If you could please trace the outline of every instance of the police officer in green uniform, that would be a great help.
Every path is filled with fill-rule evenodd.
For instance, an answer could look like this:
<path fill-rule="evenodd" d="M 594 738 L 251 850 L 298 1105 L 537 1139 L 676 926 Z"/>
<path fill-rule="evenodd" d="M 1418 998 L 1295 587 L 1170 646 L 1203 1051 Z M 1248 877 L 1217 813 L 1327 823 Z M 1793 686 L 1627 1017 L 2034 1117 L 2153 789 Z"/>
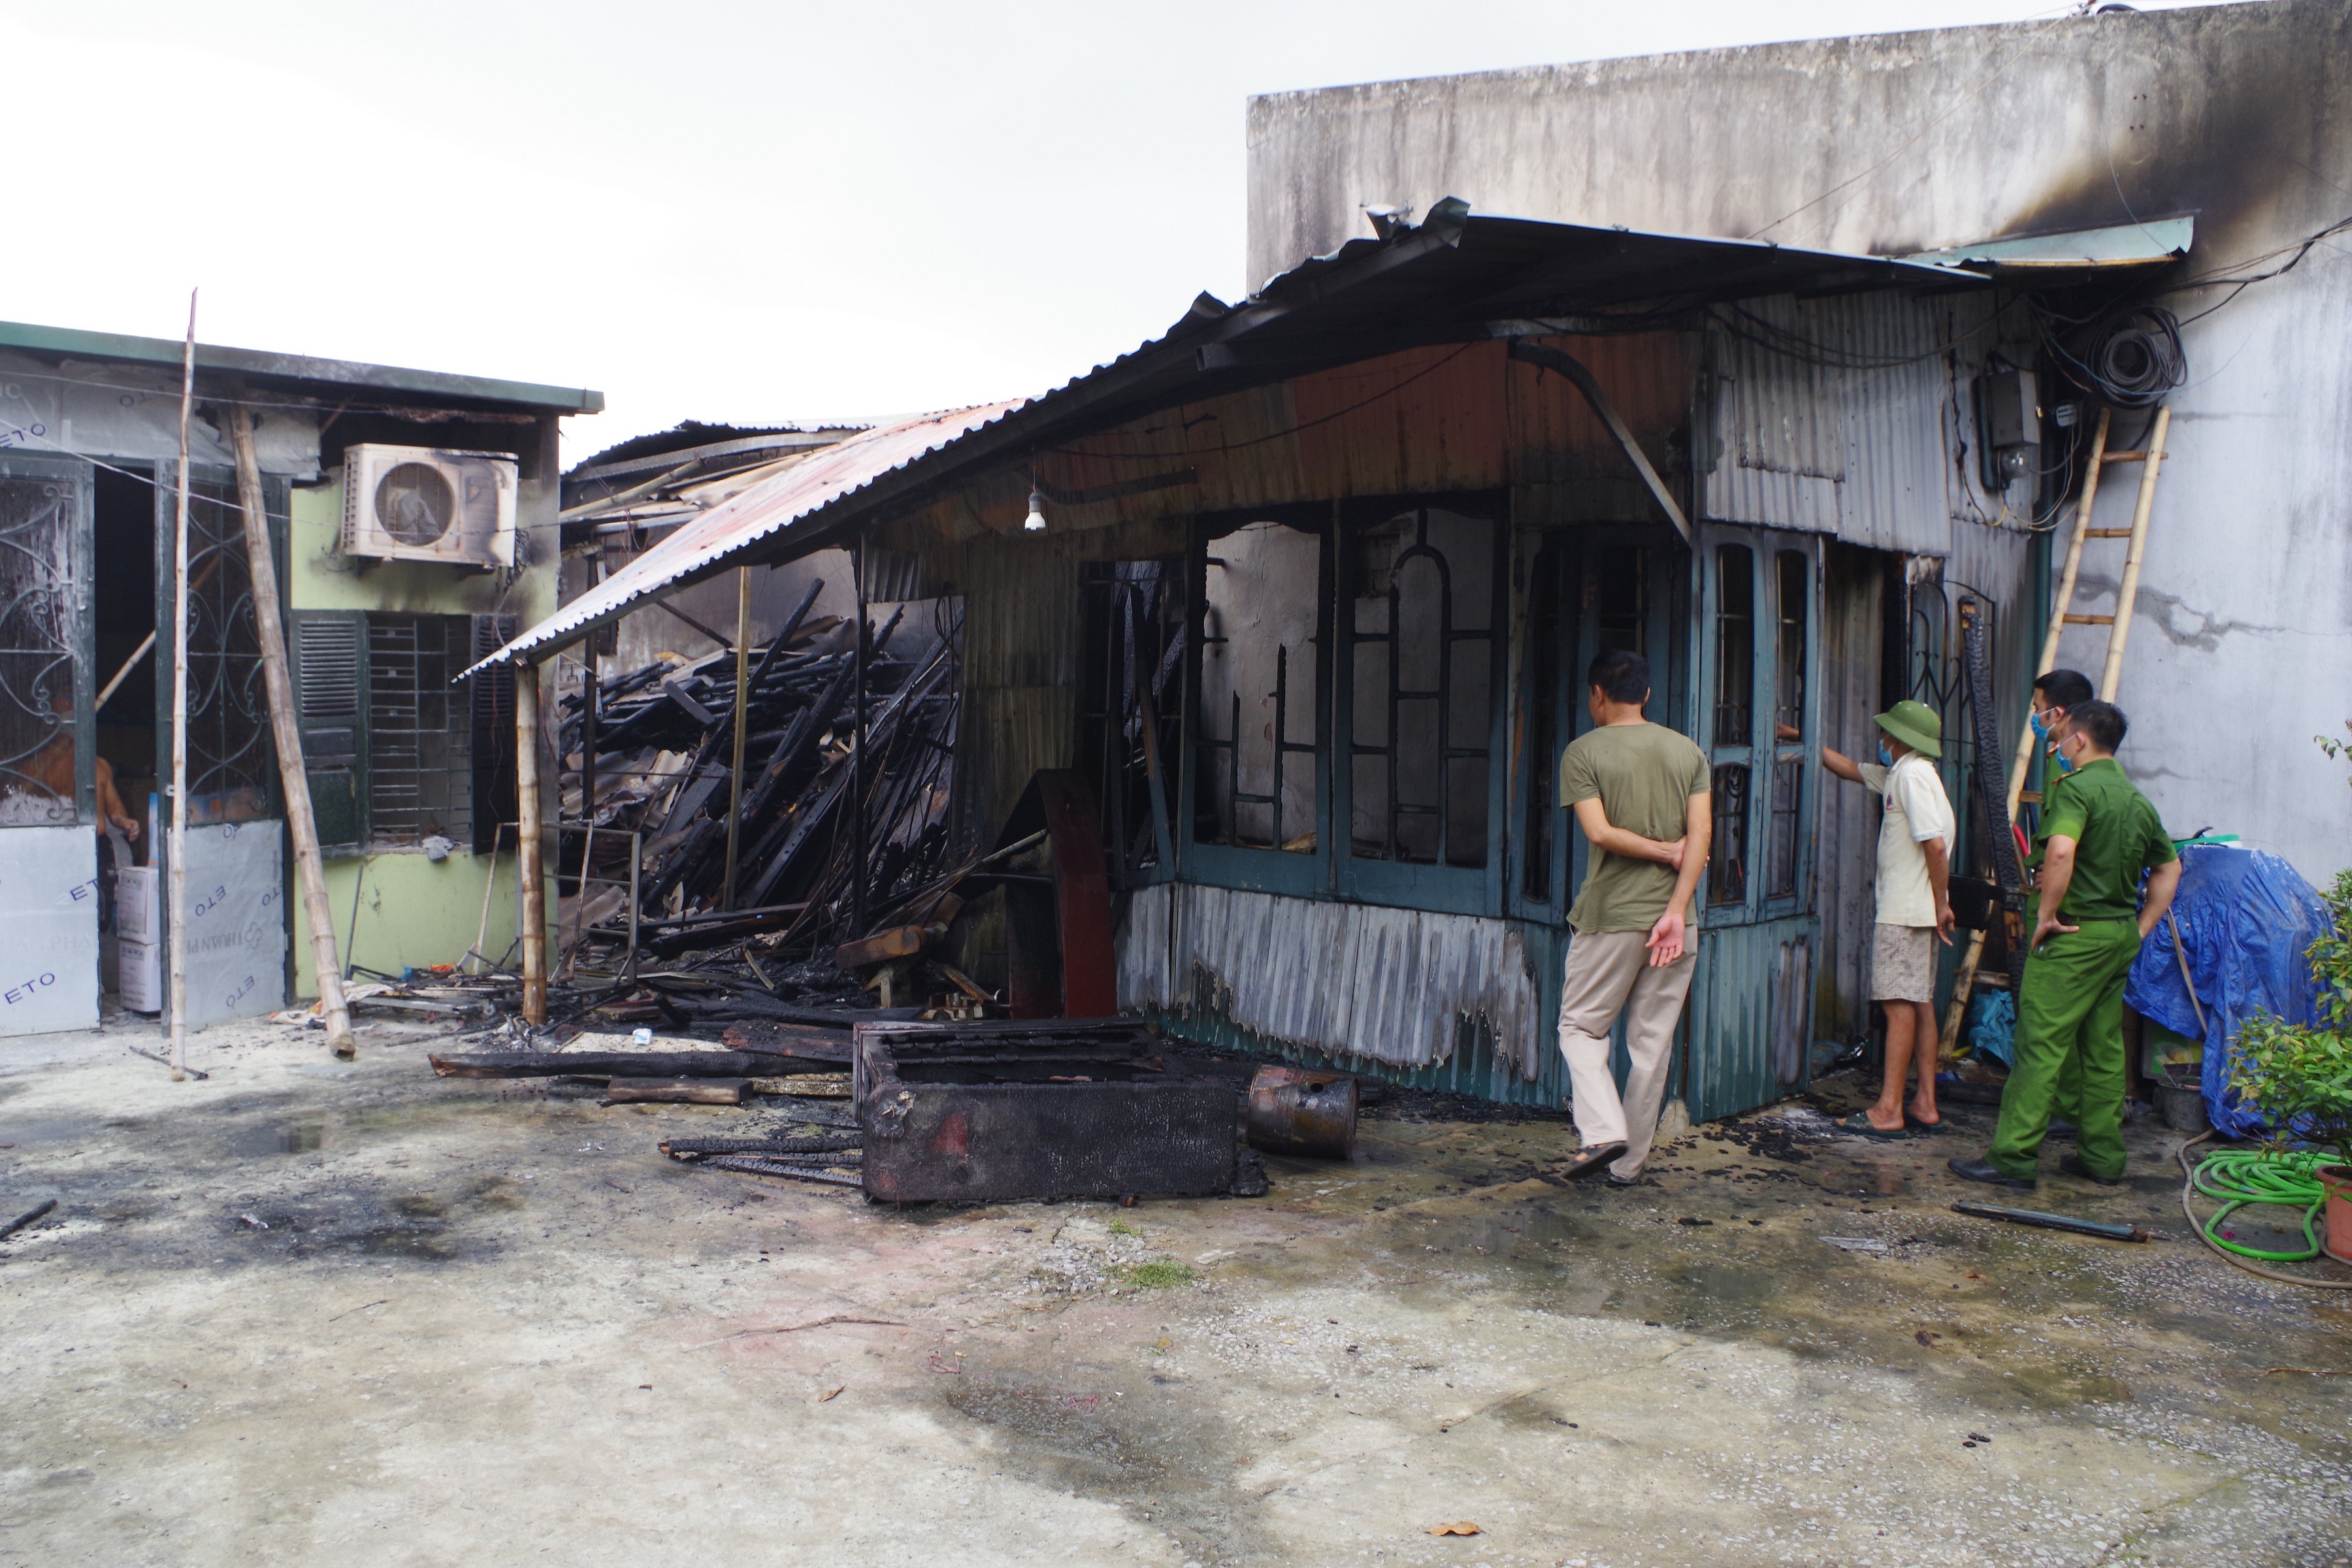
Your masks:
<path fill-rule="evenodd" d="M 2126 974 L 2146 936 L 2164 916 L 2175 894 L 2180 871 L 2178 855 L 2156 812 L 2112 758 L 2127 728 L 2124 714 L 2110 704 L 2095 700 L 2072 706 L 2061 745 L 2074 770 L 2043 803 L 2037 906 L 2019 999 L 2015 1065 L 2005 1089 L 1993 1143 L 1984 1159 L 1953 1159 L 1949 1168 L 1966 1179 L 2025 1188 L 2036 1184 L 2040 1149 L 2063 1079 L 2080 1082 L 2078 1150 L 2062 1168 L 2105 1184 L 2122 1180 L 2126 1158 L 2120 1126 L 2126 1085 L 2126 1058 L 2121 1033 L 2122 992 Z M 2137 895 L 2143 872 L 2150 872 L 2144 907 Z"/>

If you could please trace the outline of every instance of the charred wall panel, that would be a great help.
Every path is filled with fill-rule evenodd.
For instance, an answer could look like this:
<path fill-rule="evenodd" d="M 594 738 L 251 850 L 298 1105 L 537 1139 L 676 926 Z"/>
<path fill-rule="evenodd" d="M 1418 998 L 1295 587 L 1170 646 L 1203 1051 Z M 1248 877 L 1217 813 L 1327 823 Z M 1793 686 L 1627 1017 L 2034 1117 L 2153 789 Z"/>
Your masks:
<path fill-rule="evenodd" d="M 1533 957 L 1518 928 L 1510 921 L 1181 884 L 1147 888 L 1133 897 L 1120 946 L 1121 1009 L 1208 1014 L 1254 1034 L 1341 1058 L 1359 1058 L 1406 1069 L 1448 1061 L 1467 1032 L 1491 1036 L 1496 1054 L 1519 1079 L 1535 1079 L 1546 1044 Z"/>

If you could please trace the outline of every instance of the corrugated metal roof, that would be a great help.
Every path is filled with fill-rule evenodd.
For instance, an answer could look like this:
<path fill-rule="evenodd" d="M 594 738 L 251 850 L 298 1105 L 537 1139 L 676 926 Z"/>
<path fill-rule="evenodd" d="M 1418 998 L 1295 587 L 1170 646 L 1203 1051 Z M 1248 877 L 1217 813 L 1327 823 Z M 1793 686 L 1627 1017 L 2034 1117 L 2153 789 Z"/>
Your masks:
<path fill-rule="evenodd" d="M 696 578 L 806 516 L 872 485 L 877 479 L 1022 406 L 1017 400 L 933 414 L 852 436 L 694 518 L 633 562 L 467 672 L 514 657 L 536 646 L 565 640 L 618 618 L 639 601 L 667 587 Z"/>
<path fill-rule="evenodd" d="M 930 416 L 857 436 L 708 512 L 652 548 L 613 578 L 502 647 L 493 660 L 541 656 L 625 612 L 637 600 L 721 570 L 736 556 L 779 553 L 775 535 L 792 527 L 795 548 L 811 548 L 876 512 L 977 478 L 1054 443 L 1075 440 L 1170 407 L 1261 387 L 1423 345 L 1559 331 L 1570 316 L 1627 330 L 1708 303 L 1758 296 L 1983 282 L 1948 268 L 1769 245 L 1475 216 L 1449 197 L 1418 227 L 1349 243 L 1276 279 L 1237 308 L 1203 294 L 1166 334 L 1045 395 Z"/>

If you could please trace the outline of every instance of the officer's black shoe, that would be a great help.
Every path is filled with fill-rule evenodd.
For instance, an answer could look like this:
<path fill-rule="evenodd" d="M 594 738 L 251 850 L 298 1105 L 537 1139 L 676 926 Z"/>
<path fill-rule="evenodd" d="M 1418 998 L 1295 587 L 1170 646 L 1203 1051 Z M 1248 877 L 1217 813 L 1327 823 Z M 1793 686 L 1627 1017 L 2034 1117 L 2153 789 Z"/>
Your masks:
<path fill-rule="evenodd" d="M 2114 1176 L 2102 1175 L 2091 1170 L 2077 1154 L 2069 1154 L 2061 1159 L 2060 1167 L 2064 1172 L 2106 1186 L 2117 1186 L 2126 1184 L 2126 1178 L 2120 1174 Z"/>
<path fill-rule="evenodd" d="M 1954 1173 L 1966 1179 L 1989 1184 L 2033 1190 L 2037 1183 L 2010 1176 L 1983 1159 L 1956 1157 L 1948 1162 L 1948 1166 Z"/>

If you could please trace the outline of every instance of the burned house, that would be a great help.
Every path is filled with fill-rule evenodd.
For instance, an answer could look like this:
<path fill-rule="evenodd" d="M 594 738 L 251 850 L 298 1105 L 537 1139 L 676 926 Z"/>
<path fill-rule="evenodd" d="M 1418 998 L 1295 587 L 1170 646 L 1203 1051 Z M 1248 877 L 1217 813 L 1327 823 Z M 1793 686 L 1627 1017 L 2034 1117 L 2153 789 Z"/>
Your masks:
<path fill-rule="evenodd" d="M 275 548 L 287 645 L 339 951 L 356 967 L 383 973 L 462 960 L 478 944 L 498 963 L 517 942 L 515 731 L 511 683 L 450 684 L 471 661 L 556 605 L 557 421 L 602 407 L 598 393 L 197 344 L 188 426 L 186 707 L 174 737 L 174 616 L 183 343 L 12 323 L 0 325 L 0 914 L 11 970 L 0 987 L 0 1036 L 97 1026 L 104 986 L 135 1012 L 163 1010 L 172 942 L 163 891 L 173 742 L 185 739 L 188 784 L 187 1023 L 194 1026 L 266 1013 L 315 989 L 300 900 L 288 896 L 292 873 L 236 471 L 236 420 L 245 418 Z M 100 816 L 107 784 L 121 808 L 131 827 Z M 99 877 L 100 836 L 121 879 Z"/>
<path fill-rule="evenodd" d="M 2007 838 L 2000 792 L 2053 605 L 2053 540 L 2080 494 L 2094 426 L 2120 449 L 2168 395 L 2192 414 L 2210 336 L 2162 311 L 2169 289 L 2325 223 L 2238 203 L 2196 126 L 2260 120 L 2265 98 L 2343 54 L 2334 11 L 2294 4 L 1748 49 L 1262 100 L 1253 108 L 1252 264 L 1306 253 L 1235 305 L 1203 296 L 1165 335 L 1050 394 L 864 432 L 712 509 L 500 650 L 501 660 L 539 660 L 675 586 L 845 545 L 899 598 L 954 605 L 962 704 L 948 831 L 984 849 L 1041 769 L 1085 781 L 1114 891 L 1116 997 L 1177 1035 L 1505 1099 L 1558 1103 L 1565 1088 L 1549 1026 L 1584 846 L 1556 805 L 1557 753 L 1582 724 L 1581 668 L 1598 648 L 1638 648 L 1659 673 L 1652 716 L 1693 734 L 1711 756 L 1717 818 L 1676 1091 L 1694 1119 L 1734 1113 L 1804 1084 L 1818 1057 L 1864 1036 L 1874 822 L 1866 802 L 1823 791 L 1820 747 L 1867 752 L 1868 714 L 1908 694 L 1943 711 L 1963 871 L 1997 879 Z M 936 950 L 991 989 L 1008 976 L 1003 900 L 963 909 Z M 1950 98 L 1956 121 L 2007 114 L 1917 198 L 1916 121 Z M 2111 145 L 2126 151 L 2148 205 L 2035 195 Z M 2130 643 L 2133 667 L 2183 680 L 2185 572 L 2141 608 L 2165 633 Z M 2172 456 L 2189 495 L 2250 463 L 2215 416 Z M 2333 725 L 2301 677 L 2223 721 L 2250 727 L 2293 705 L 2281 748 Z M 2305 813 L 2260 785 L 2237 824 L 2307 851 Z M 2168 489 L 2147 573 L 2213 542 Z M 2130 107 L 2136 82 L 2189 106 L 2156 135 Z M 2199 581 L 2276 577 L 2281 552 L 2252 550 Z M 2155 679 L 2120 693 L 2166 744 Z M 1835 137 L 1785 133 L 1827 115 Z M 2010 958 L 1994 921 L 1987 973 Z"/>

